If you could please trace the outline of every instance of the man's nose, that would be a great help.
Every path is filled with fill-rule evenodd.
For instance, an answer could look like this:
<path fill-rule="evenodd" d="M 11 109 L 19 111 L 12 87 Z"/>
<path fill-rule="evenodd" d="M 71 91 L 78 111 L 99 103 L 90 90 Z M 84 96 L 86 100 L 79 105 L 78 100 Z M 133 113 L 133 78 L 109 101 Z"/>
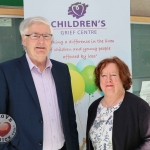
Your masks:
<path fill-rule="evenodd" d="M 43 43 L 44 42 L 44 38 L 43 35 L 40 35 L 39 39 L 38 40 L 38 41 Z"/>

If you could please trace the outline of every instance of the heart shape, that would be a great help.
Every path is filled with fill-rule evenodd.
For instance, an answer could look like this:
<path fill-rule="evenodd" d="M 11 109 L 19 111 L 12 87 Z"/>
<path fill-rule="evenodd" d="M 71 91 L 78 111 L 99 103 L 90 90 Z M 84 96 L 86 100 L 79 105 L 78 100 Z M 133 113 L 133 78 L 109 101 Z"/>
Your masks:
<path fill-rule="evenodd" d="M 11 128 L 11 126 L 9 122 L 4 122 L 3 125 L 0 121 L 0 136 L 3 137 L 8 134 Z"/>
<path fill-rule="evenodd" d="M 84 10 L 84 6 L 81 4 L 77 4 L 79 5 L 73 5 L 72 8 L 73 13 L 77 15 L 77 16 L 81 16 L 82 15 Z"/>

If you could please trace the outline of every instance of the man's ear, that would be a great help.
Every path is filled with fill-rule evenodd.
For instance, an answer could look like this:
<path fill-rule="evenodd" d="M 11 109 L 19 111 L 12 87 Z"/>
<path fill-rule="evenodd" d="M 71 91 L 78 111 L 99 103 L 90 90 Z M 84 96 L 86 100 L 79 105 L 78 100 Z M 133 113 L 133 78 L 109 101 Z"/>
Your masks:
<path fill-rule="evenodd" d="M 22 40 L 22 43 L 25 47 L 26 45 L 26 37 L 23 35 L 21 36 Z"/>

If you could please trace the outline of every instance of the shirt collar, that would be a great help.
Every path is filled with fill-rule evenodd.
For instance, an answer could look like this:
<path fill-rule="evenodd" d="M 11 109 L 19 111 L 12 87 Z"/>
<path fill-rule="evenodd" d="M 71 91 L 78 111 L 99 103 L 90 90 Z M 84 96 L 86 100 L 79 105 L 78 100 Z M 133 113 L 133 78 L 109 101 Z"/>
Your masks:
<path fill-rule="evenodd" d="M 26 54 L 26 58 L 29 65 L 30 70 L 32 70 L 35 66 L 35 68 L 39 68 L 34 64 L 33 63 L 29 57 L 27 53 Z M 45 69 L 49 67 L 51 69 L 52 68 L 52 64 L 49 58 L 47 57 L 46 65 Z"/>

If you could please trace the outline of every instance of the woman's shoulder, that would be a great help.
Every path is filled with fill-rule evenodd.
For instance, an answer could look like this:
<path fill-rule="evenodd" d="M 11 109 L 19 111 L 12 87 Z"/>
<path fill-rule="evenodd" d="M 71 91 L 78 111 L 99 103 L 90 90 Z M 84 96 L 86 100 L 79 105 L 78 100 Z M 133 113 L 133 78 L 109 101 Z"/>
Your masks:
<path fill-rule="evenodd" d="M 103 97 L 101 97 L 97 99 L 90 105 L 89 110 L 89 111 L 98 107 L 99 104 Z"/>
<path fill-rule="evenodd" d="M 126 92 L 124 100 L 125 100 L 127 105 L 138 106 L 136 107 L 140 106 L 140 107 L 144 106 L 145 107 L 149 107 L 149 104 L 144 100 L 138 96 L 134 95 L 133 93 L 127 92 Z"/>
<path fill-rule="evenodd" d="M 140 102 L 142 103 L 145 102 L 143 103 L 147 102 L 138 96 L 134 94 L 127 91 L 126 90 L 125 99 L 129 99 L 133 101 L 139 102 L 140 104 Z"/>

